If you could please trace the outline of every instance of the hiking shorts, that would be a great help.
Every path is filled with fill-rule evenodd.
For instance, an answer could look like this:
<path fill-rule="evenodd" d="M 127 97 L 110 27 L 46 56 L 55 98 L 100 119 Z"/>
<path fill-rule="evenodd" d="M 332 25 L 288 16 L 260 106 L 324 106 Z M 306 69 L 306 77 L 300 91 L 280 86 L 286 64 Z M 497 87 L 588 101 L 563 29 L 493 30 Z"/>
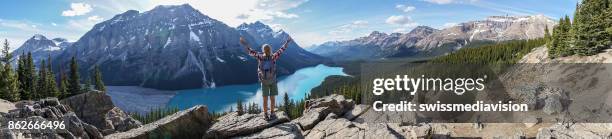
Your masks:
<path fill-rule="evenodd" d="M 262 87 L 262 96 L 266 97 L 269 96 L 274 96 L 278 95 L 278 91 L 277 84 L 276 82 L 263 82 L 261 83 Z"/>

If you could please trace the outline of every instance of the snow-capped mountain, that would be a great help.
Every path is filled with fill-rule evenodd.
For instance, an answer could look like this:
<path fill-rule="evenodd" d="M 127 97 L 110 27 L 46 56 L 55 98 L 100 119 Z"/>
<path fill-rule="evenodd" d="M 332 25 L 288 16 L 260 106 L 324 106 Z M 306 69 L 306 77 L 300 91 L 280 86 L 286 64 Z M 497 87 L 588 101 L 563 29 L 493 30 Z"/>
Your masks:
<path fill-rule="evenodd" d="M 337 42 L 339 41 L 327 42 L 309 49 L 312 52 L 324 56 L 340 60 L 363 59 L 372 59 L 401 56 L 412 56 L 423 53 L 434 53 L 430 51 L 448 51 L 441 54 L 459 49 L 471 42 L 484 41 L 499 41 L 529 39 L 539 38 L 544 36 L 544 31 L 546 27 L 552 28 L 557 23 L 544 15 L 535 15 L 533 16 L 492 16 L 482 20 L 462 23 L 446 28 L 439 30 L 424 26 L 417 27 L 408 33 L 394 33 L 389 35 L 375 31 L 368 36 L 359 38 L 353 40 Z"/>
<path fill-rule="evenodd" d="M 53 58 L 60 54 L 68 47 L 73 43 L 68 41 L 63 38 L 56 38 L 49 40 L 44 36 L 40 34 L 36 34 L 27 40 L 22 45 L 12 52 L 13 54 L 13 58 L 17 59 L 24 54 L 31 53 L 33 60 L 36 65 L 40 64 L 40 60 L 46 59 L 50 56 Z M 17 60 L 13 60 L 13 63 L 16 63 Z"/>
<path fill-rule="evenodd" d="M 277 49 L 288 35 L 284 31 L 274 32 L 269 26 L 259 23 L 247 24 L 234 28 L 201 13 L 189 5 L 158 6 L 149 11 L 142 12 L 131 10 L 115 16 L 111 19 L 97 24 L 68 49 L 57 58 L 66 64 L 75 55 L 81 64 L 81 73 L 86 74 L 86 72 L 92 70 L 95 65 L 99 65 L 104 75 L 105 84 L 114 85 L 140 85 L 146 87 L 162 89 L 184 89 L 189 88 L 212 87 L 223 85 L 253 83 L 257 81 L 256 66 L 256 60 L 248 56 L 243 46 L 239 45 L 239 37 L 244 36 L 257 51 L 262 43 L 270 43 Z M 278 62 L 278 74 L 288 74 L 302 67 L 318 64 L 325 59 L 301 49 L 294 42 Z"/>
<path fill-rule="evenodd" d="M 415 53 L 418 51 L 415 46 L 418 41 L 440 30 L 425 26 L 419 26 L 407 33 L 396 33 L 388 34 L 374 30 L 370 35 L 352 40 L 344 41 L 335 41 L 327 42 L 317 46 L 313 46 L 310 51 L 317 54 L 340 60 L 348 60 L 372 58 L 381 58 L 394 56 L 400 54 L 411 53 L 409 54 Z"/>

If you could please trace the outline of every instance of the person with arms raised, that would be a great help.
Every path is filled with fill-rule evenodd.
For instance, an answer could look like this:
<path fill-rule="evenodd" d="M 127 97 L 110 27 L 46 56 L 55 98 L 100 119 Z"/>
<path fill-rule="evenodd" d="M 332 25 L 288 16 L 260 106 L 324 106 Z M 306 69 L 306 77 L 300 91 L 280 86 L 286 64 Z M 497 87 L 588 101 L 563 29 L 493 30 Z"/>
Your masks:
<path fill-rule="evenodd" d="M 240 44 L 246 47 L 247 53 L 258 61 L 258 68 L 257 72 L 258 72 L 259 81 L 261 82 L 263 99 L 263 111 L 264 115 L 267 120 L 276 118 L 274 113 L 275 103 L 275 96 L 278 95 L 278 90 L 276 78 L 276 62 L 280 56 L 285 50 L 292 41 L 292 37 L 288 37 L 286 41 L 284 42 L 283 46 L 273 53 L 271 51 L 272 47 L 268 44 L 262 45 L 262 53 L 253 50 L 244 38 L 240 36 Z M 270 118 L 268 115 L 268 97 L 270 101 Z"/>

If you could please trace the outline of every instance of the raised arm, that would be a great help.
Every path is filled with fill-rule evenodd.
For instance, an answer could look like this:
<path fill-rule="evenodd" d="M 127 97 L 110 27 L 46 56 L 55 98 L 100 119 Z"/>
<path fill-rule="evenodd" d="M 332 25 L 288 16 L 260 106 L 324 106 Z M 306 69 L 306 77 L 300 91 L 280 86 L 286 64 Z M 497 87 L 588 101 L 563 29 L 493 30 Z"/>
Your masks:
<path fill-rule="evenodd" d="M 281 48 L 280 48 L 273 54 L 274 58 L 275 59 L 276 59 L 285 51 L 289 44 L 293 41 L 291 37 L 288 37 L 287 39 Z"/>
<path fill-rule="evenodd" d="M 259 56 L 259 55 L 256 51 L 252 50 L 250 46 L 246 40 L 242 37 L 240 37 L 240 44 L 244 46 L 246 48 L 247 52 L 250 56 L 258 58 Z"/>

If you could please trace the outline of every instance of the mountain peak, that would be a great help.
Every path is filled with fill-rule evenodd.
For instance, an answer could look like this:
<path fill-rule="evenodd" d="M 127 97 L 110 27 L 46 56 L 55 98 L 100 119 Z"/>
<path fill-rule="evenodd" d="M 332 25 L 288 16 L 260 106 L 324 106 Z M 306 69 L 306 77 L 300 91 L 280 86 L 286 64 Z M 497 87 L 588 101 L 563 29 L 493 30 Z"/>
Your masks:
<path fill-rule="evenodd" d="M 182 10 L 195 11 L 197 10 L 190 5 L 188 4 L 182 4 L 180 5 L 159 5 L 152 9 L 151 11 L 169 11 Z"/>
<path fill-rule="evenodd" d="M 419 26 L 415 28 L 408 33 L 409 34 L 424 36 L 426 36 L 436 31 L 438 31 L 438 30 L 428 26 Z"/>
<path fill-rule="evenodd" d="M 47 40 L 47 38 L 43 35 L 39 34 L 35 34 L 34 36 L 33 34 L 33 38 L 32 36 L 30 40 L 34 39 L 35 40 Z"/>
<path fill-rule="evenodd" d="M 387 36 L 387 34 L 383 32 L 375 31 L 374 31 L 368 36 L 371 37 L 380 37 Z"/>
<path fill-rule="evenodd" d="M 267 29 L 271 30 L 273 29 L 269 26 L 259 21 L 256 21 L 252 23 L 243 23 L 236 28 L 240 30 L 255 29 Z"/>

